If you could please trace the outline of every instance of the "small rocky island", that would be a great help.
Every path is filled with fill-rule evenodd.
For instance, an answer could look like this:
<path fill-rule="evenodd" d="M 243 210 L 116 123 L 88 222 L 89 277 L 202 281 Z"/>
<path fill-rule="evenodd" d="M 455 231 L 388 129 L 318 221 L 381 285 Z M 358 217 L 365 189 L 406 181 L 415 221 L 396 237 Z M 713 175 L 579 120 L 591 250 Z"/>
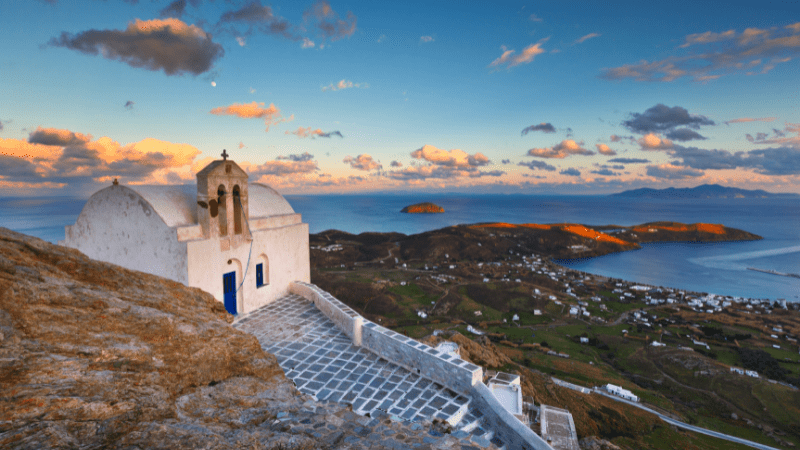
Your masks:
<path fill-rule="evenodd" d="M 416 213 L 414 214 L 423 213 L 443 213 L 444 209 L 440 206 L 429 202 L 424 202 L 416 204 L 407 206 L 400 211 L 403 213 Z"/>

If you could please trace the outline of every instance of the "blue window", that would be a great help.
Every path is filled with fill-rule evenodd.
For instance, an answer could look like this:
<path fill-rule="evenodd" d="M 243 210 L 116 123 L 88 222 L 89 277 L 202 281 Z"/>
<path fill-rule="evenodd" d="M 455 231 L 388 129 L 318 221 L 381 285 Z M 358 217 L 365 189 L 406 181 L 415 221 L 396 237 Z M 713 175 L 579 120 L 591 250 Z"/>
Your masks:
<path fill-rule="evenodd" d="M 263 265 L 264 264 L 260 263 L 256 265 L 256 279 L 257 287 L 260 287 L 264 285 L 263 278 Z"/>

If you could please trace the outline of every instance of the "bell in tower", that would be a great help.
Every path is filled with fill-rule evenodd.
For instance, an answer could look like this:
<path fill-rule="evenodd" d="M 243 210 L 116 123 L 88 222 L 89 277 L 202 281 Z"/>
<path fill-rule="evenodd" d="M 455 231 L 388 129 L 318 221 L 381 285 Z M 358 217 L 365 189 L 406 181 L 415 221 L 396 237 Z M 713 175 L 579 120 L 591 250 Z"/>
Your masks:
<path fill-rule="evenodd" d="M 198 222 L 202 227 L 203 235 L 206 239 L 219 239 L 221 250 L 236 248 L 252 239 L 247 226 L 248 214 L 248 175 L 234 161 L 226 159 L 230 156 L 223 149 L 222 160 L 215 160 L 197 173 L 197 188 Z"/>

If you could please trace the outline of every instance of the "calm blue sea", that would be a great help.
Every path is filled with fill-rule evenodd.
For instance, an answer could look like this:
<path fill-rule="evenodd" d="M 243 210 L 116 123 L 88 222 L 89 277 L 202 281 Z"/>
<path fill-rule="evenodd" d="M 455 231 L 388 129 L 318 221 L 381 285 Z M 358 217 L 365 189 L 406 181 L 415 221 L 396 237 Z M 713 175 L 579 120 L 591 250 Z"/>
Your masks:
<path fill-rule="evenodd" d="M 311 233 L 334 229 L 355 233 L 370 231 L 383 232 L 393 231 L 411 234 L 458 224 L 498 221 L 517 223 L 547 223 L 570 222 L 591 225 L 633 225 L 655 221 L 699 222 L 718 223 L 752 232 L 764 237 L 763 241 L 704 244 L 688 243 L 649 244 L 638 250 L 584 260 L 562 262 L 567 266 L 588 272 L 643 283 L 727 295 L 800 301 L 800 280 L 746 270 L 750 267 L 800 274 L 800 202 L 796 199 L 749 199 L 687 200 L 631 199 L 600 196 L 566 196 L 418 194 L 401 195 L 353 195 L 287 196 L 288 201 L 310 226 Z M 0 226 L 55 242 L 64 238 L 64 226 L 75 222 L 86 200 L 50 197 L 46 198 L 0 198 Z M 446 212 L 442 214 L 417 215 L 399 213 L 403 206 L 428 200 L 442 206 Z"/>

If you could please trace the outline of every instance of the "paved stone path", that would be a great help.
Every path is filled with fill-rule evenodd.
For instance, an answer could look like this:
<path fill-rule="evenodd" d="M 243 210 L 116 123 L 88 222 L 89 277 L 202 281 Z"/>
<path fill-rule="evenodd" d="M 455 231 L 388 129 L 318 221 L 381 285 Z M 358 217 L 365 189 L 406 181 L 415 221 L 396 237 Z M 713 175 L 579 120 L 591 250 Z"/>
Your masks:
<path fill-rule="evenodd" d="M 455 426 L 451 437 L 463 441 L 463 445 L 483 447 L 492 446 L 503 447 L 503 443 L 483 425 L 482 413 L 470 405 L 470 399 L 353 345 L 349 338 L 318 310 L 312 302 L 298 295 L 290 295 L 235 320 L 233 327 L 256 336 L 264 350 L 275 355 L 286 376 L 293 381 L 301 392 L 314 396 L 317 400 L 350 404 L 354 412 L 372 417 L 386 416 L 395 421 L 420 424 L 439 418 Z"/>

